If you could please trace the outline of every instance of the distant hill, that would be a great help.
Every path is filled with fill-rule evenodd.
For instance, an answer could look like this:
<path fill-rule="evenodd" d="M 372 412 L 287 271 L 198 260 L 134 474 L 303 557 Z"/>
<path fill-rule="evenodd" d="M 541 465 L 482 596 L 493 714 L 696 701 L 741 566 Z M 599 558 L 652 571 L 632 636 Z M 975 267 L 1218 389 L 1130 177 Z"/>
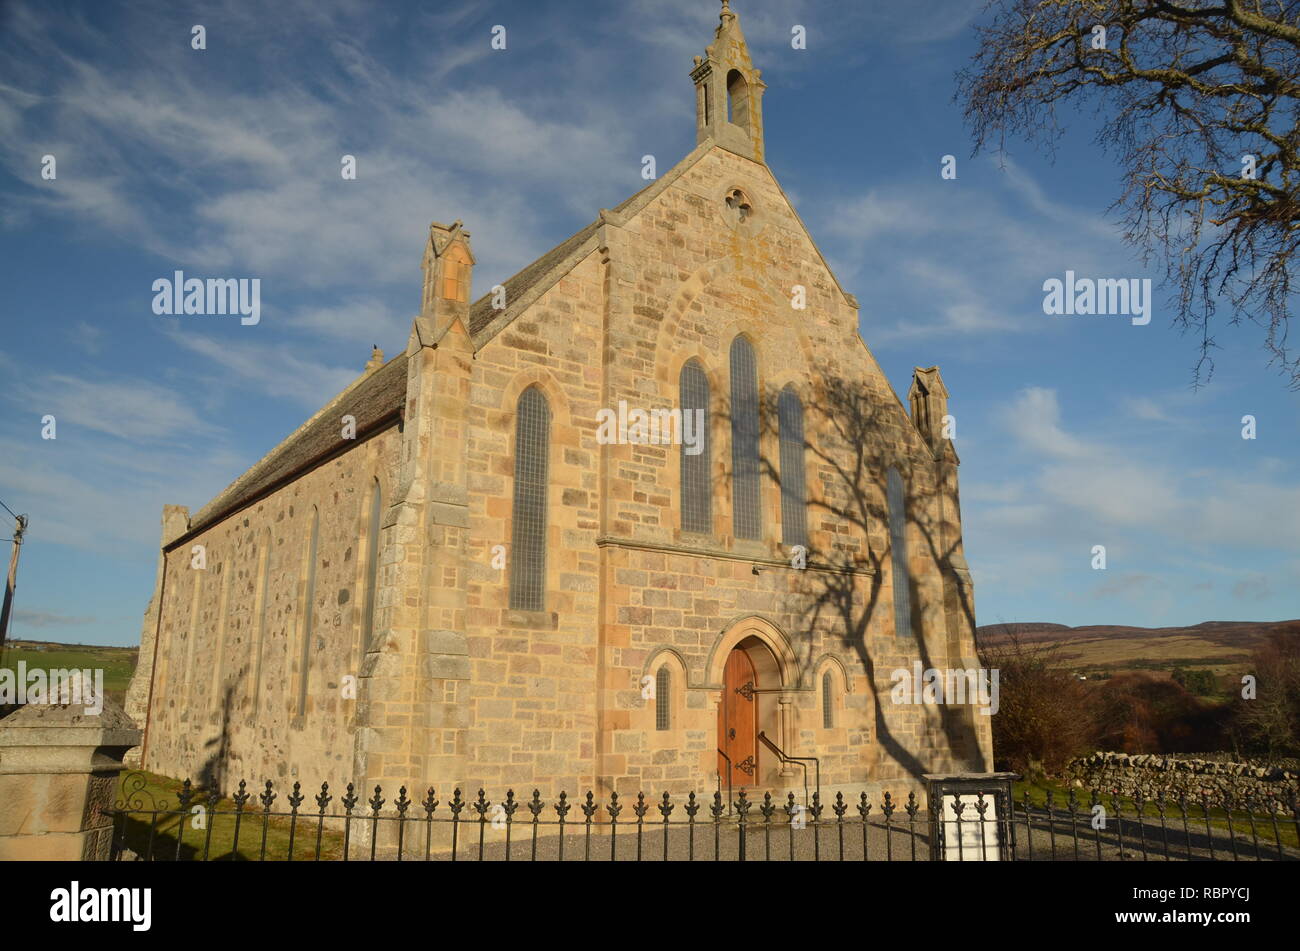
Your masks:
<path fill-rule="evenodd" d="M 136 666 L 138 655 L 138 647 L 118 647 L 23 640 L 9 640 L 0 654 L 0 666 L 17 671 L 19 662 L 24 662 L 27 670 L 82 669 L 103 669 L 105 694 L 119 704 L 124 702 L 127 688 Z"/>
<path fill-rule="evenodd" d="M 1221 674 L 1237 671 L 1248 663 L 1251 653 L 1275 632 L 1300 638 L 1300 619 L 1276 622 L 1247 622 L 1209 621 L 1186 627 L 1153 628 L 1113 625 L 1071 627 L 1049 622 L 1027 622 L 987 625 L 977 628 L 977 636 L 981 643 L 995 646 L 1013 636 L 1026 643 L 1052 644 L 1058 648 L 1060 660 L 1078 671 L 1169 670 L 1176 667 L 1204 667 Z"/>

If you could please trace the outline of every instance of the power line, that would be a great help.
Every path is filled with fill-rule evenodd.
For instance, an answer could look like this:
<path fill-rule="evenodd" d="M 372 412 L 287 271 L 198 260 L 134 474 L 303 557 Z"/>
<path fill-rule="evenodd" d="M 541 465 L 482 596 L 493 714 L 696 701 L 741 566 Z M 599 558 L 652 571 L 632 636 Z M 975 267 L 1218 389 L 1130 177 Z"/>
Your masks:
<path fill-rule="evenodd" d="M 14 512 L 0 499 L 0 507 L 3 507 L 9 514 L 15 518 L 18 518 L 18 515 Z"/>

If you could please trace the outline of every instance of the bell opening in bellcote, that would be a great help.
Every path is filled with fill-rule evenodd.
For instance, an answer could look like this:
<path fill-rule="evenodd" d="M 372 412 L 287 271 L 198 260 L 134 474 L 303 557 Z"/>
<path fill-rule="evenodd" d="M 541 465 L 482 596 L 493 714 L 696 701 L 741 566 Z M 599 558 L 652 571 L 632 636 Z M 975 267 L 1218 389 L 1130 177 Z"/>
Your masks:
<path fill-rule="evenodd" d="M 716 145 L 758 162 L 764 162 L 762 99 L 765 88 L 760 71 L 754 67 L 737 15 L 731 8 L 728 0 L 724 0 L 715 39 L 706 49 L 704 56 L 696 56 L 691 75 L 697 91 L 697 144 L 711 139 Z"/>

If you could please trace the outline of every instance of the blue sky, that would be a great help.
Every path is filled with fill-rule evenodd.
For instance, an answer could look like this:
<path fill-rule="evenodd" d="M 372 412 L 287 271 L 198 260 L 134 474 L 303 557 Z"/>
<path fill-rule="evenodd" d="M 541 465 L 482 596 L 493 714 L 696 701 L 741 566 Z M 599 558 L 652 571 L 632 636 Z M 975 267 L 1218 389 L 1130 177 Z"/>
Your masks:
<path fill-rule="evenodd" d="M 652 153 L 663 172 L 696 144 L 691 62 L 711 38 L 719 7 L 710 0 L 499 2 L 0 3 L 0 500 L 32 518 L 21 566 L 13 637 L 134 644 L 153 582 L 161 505 L 176 502 L 197 509 L 360 372 L 373 344 L 397 353 L 419 303 L 419 265 L 429 221 L 462 218 L 474 239 L 477 295 L 640 188 L 641 156 Z M 1009 156 L 970 158 L 952 75 L 972 54 L 971 24 L 982 4 L 735 0 L 764 81 L 768 162 L 861 311 L 861 334 L 902 396 L 913 366 L 941 365 L 958 427 L 967 554 L 975 576 L 978 620 L 1161 625 L 1300 617 L 1300 419 L 1296 395 L 1267 365 L 1256 328 L 1223 329 L 1212 383 L 1190 389 L 1197 340 L 1173 330 L 1163 296 L 1144 328 L 1121 317 L 1045 317 L 1042 281 L 1060 276 L 1151 277 L 1106 212 L 1117 191 L 1118 167 L 1093 144 L 1093 116 L 1076 117 L 1053 160 L 1013 142 Z M 193 276 L 261 278 L 262 322 L 154 316 L 152 283 L 179 268 Z M 942 155 L 958 156 L 957 180 L 940 179 Z M 357 181 L 340 178 L 341 155 L 357 156 Z M 40 418 L 57 416 L 57 440 L 40 439 Z M 190 49 L 192 25 L 206 26 L 207 50 Z M 808 49 L 791 49 L 792 25 L 806 26 Z M 491 28 L 507 27 L 507 50 L 491 50 Z M 1258 439 L 1240 438 L 1244 414 L 1257 417 Z M 57 157 L 57 179 L 41 180 L 43 155 Z M 1107 570 L 1093 571 L 1091 548 L 1106 545 Z"/>

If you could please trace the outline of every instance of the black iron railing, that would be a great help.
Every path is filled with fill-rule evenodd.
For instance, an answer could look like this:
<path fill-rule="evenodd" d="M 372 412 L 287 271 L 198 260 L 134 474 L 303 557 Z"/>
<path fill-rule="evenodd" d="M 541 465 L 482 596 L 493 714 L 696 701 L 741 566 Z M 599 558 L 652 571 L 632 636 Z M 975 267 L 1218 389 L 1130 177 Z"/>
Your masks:
<path fill-rule="evenodd" d="M 768 747 L 778 758 L 783 765 L 788 763 L 803 769 L 805 805 L 809 804 L 807 762 L 813 762 L 815 771 L 815 791 L 820 795 L 820 766 L 819 759 L 815 757 L 798 757 L 787 754 L 766 736 L 765 732 L 760 731 L 757 738 Z"/>
<path fill-rule="evenodd" d="M 379 787 L 364 801 L 350 783 L 338 798 L 325 783 L 309 804 L 299 782 L 282 798 L 270 782 L 256 795 L 243 784 L 227 799 L 212 791 L 201 796 L 187 780 L 173 805 L 150 797 L 143 775 L 131 774 L 124 785 L 124 798 L 108 813 L 113 821 L 112 859 L 217 861 L 538 860 L 945 860 L 1300 860 L 1300 805 L 1293 794 L 1289 801 L 1230 803 L 1204 797 L 1123 801 L 1094 791 L 1086 807 L 1072 791 L 1062 806 L 1049 794 L 1041 805 L 1024 800 L 997 809 L 995 793 L 958 796 L 942 816 L 936 800 L 927 809 L 910 793 L 902 807 L 886 792 L 877 810 L 864 791 L 854 801 L 837 792 L 828 808 L 815 791 L 805 807 L 794 796 L 751 798 L 743 788 L 730 804 L 717 791 L 709 804 L 691 793 L 683 800 L 638 796 L 629 803 L 614 793 L 601 803 L 590 792 L 575 804 L 562 791 L 557 800 L 517 799 L 512 791 L 495 803 L 481 789 L 475 799 L 465 799 L 458 788 L 444 804 L 432 788 L 416 803 L 403 786 L 390 804 Z"/>

